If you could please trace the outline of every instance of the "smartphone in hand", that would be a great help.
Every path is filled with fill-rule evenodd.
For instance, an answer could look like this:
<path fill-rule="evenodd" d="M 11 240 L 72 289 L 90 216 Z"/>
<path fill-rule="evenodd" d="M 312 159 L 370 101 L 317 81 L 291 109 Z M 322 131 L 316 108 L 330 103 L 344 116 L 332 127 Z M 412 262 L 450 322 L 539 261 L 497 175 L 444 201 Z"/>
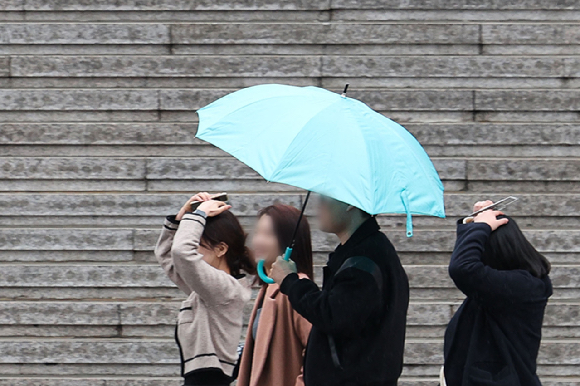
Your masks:
<path fill-rule="evenodd" d="M 503 210 L 504 208 L 518 200 L 518 198 L 513 196 L 509 196 L 481 209 L 468 216 L 470 217 L 474 217 L 478 214 L 488 210 Z"/>
<path fill-rule="evenodd" d="M 227 193 L 223 192 L 222 193 L 216 194 L 211 196 L 211 199 L 214 200 L 218 201 L 227 202 L 228 201 L 228 197 Z M 192 212 L 196 210 L 202 202 L 203 201 L 192 201 L 191 203 L 190 201 L 191 210 Z"/>

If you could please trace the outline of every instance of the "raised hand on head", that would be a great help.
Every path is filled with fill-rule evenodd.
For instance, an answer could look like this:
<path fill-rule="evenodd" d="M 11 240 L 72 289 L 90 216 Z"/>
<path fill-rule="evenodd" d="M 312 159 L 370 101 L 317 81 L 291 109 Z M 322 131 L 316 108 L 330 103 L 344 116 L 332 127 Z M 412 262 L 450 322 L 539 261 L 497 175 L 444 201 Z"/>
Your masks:
<path fill-rule="evenodd" d="M 180 221 L 185 213 L 191 211 L 191 203 L 195 201 L 198 202 L 202 202 L 211 200 L 211 196 L 209 193 L 205 192 L 199 192 L 187 200 L 180 210 L 176 216 L 176 221 Z"/>
<path fill-rule="evenodd" d="M 232 205 L 229 205 L 221 201 L 212 200 L 208 201 L 204 201 L 197 209 L 206 213 L 207 217 L 213 217 L 218 215 L 230 209 Z"/>
<path fill-rule="evenodd" d="M 485 223 L 489 225 L 493 231 L 494 231 L 501 226 L 506 224 L 510 221 L 507 218 L 497 219 L 497 216 L 504 215 L 504 213 L 500 211 L 487 210 L 475 216 L 474 221 L 476 223 Z"/>

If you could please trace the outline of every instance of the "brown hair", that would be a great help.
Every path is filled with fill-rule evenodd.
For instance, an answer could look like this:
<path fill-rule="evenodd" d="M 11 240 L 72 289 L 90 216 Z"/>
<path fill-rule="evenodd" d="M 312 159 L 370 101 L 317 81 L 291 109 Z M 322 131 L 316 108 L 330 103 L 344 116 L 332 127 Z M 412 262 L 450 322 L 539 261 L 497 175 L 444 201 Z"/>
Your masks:
<path fill-rule="evenodd" d="M 288 205 L 276 204 L 262 209 L 258 214 L 258 218 L 267 215 L 272 218 L 274 229 L 276 235 L 281 249 L 280 254 L 285 252 L 286 247 L 289 247 L 292 241 L 292 236 L 298 220 L 300 216 L 300 211 L 294 207 Z M 291 258 L 296 264 L 298 272 L 306 274 L 311 279 L 313 279 L 313 268 L 312 247 L 310 227 L 306 217 L 302 217 L 296 236 L 295 244 Z"/>
<path fill-rule="evenodd" d="M 255 263 L 250 251 L 245 244 L 247 236 L 235 215 L 228 210 L 216 216 L 207 218 L 205 228 L 201 238 L 201 244 L 207 248 L 214 248 L 221 243 L 227 244 L 228 249 L 225 255 L 226 262 L 230 270 L 231 275 L 235 277 L 240 275 L 242 271 L 252 275 L 256 273 Z"/>

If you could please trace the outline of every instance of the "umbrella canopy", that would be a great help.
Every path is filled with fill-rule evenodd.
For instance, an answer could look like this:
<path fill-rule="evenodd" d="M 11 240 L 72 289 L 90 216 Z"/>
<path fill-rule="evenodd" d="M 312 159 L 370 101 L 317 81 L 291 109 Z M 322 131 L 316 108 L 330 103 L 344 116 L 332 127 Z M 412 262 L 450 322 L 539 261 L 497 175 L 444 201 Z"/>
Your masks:
<path fill-rule="evenodd" d="M 198 110 L 200 121 L 197 137 L 215 145 L 243 162 L 269 181 L 287 184 L 325 195 L 357 207 L 370 214 L 388 213 L 407 214 L 407 235 L 412 236 L 411 214 L 444 217 L 443 186 L 431 161 L 419 142 L 399 124 L 374 111 L 360 101 L 319 88 L 269 84 L 250 87 L 234 92 Z"/>

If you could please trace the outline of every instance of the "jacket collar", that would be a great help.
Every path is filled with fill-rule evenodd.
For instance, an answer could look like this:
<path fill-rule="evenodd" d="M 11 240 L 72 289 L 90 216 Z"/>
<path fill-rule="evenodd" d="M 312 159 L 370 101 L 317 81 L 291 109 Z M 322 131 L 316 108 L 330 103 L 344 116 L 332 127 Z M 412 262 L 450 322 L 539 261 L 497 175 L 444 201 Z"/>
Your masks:
<path fill-rule="evenodd" d="M 357 245 L 369 236 L 375 233 L 380 230 L 380 227 L 376 220 L 377 219 L 373 216 L 360 225 L 347 241 L 345 244 L 340 244 L 335 250 L 335 252 L 340 252 L 348 250 L 352 247 Z"/>

